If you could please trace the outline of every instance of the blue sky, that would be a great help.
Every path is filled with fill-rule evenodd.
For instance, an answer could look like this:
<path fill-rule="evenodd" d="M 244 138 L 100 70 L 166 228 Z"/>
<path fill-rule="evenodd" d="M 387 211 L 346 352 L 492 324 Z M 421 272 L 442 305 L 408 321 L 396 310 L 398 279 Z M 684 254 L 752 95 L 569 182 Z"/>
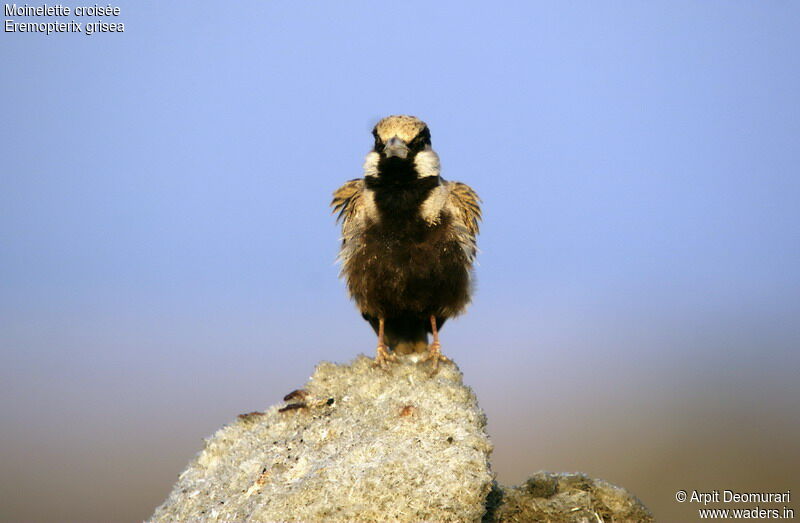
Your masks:
<path fill-rule="evenodd" d="M 344 181 L 359 176 L 374 122 L 388 114 L 412 113 L 429 123 L 446 178 L 470 183 L 485 202 L 477 290 L 471 311 L 442 330 L 443 351 L 458 362 L 489 416 L 500 481 L 513 482 L 540 468 L 583 470 L 624 484 L 666 514 L 675 508 L 609 435 L 608 458 L 571 462 L 575 450 L 557 446 L 572 423 L 558 412 L 579 412 L 591 420 L 618 419 L 637 427 L 685 412 L 702 398 L 747 419 L 750 414 L 797 420 L 798 357 L 800 298 L 800 180 L 797 169 L 800 131 L 798 5 L 790 2 L 507 2 L 494 5 L 464 2 L 382 4 L 242 1 L 235 3 L 121 1 L 123 34 L 2 34 L 0 52 L 3 63 L 0 198 L 0 334 L 2 416 L 13 428 L 4 436 L 2 459 L 25 473 L 19 488 L 33 487 L 46 467 L 36 450 L 49 449 L 64 470 L 93 470 L 91 455 L 139 469 L 130 476 L 142 487 L 85 517 L 130 519 L 147 517 L 201 440 L 236 414 L 270 405 L 304 381 L 321 358 L 344 362 L 375 349 L 371 331 L 347 299 L 334 262 L 339 236 L 328 209 L 331 192 Z M 16 517 L 45 519 L 60 512 L 19 499 Z M 506 411 L 508 398 L 535 398 L 519 414 Z M 536 425 L 542 440 L 517 442 L 514 435 Z M 64 503 L 98 487 L 88 482 L 64 493 Z M 765 449 L 775 442 L 754 436 L 742 446 Z M 687 438 L 705 411 L 686 416 Z M 799 435 L 796 422 L 776 432 L 782 437 Z M 94 472 L 98 484 L 113 485 L 103 472 Z M 726 417 L 710 433 L 722 438 Z M 776 458 L 774 481 L 783 477 Z"/>

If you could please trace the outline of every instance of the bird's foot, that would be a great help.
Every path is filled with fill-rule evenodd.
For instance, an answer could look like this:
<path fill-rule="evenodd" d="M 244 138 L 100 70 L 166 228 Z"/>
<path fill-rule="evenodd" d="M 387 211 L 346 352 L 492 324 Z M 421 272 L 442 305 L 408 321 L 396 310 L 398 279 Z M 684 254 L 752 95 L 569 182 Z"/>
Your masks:
<path fill-rule="evenodd" d="M 389 351 L 387 345 L 383 344 L 378 344 L 376 351 L 376 355 L 374 365 L 375 367 L 379 367 L 387 371 L 389 367 L 389 362 L 397 362 L 398 360 L 397 356 Z"/>
<path fill-rule="evenodd" d="M 434 341 L 436 342 L 431 343 L 428 349 L 428 353 L 420 359 L 421 362 L 425 362 L 432 359 L 432 369 L 431 374 L 437 374 L 439 366 L 439 362 L 448 362 L 452 361 L 441 353 L 441 345 L 438 341 Z"/>

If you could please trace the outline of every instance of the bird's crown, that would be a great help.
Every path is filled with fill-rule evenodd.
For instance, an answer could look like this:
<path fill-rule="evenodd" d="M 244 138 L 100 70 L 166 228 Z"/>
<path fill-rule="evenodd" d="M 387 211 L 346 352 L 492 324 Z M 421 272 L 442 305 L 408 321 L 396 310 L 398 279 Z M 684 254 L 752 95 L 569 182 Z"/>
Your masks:
<path fill-rule="evenodd" d="M 373 132 L 382 142 L 386 142 L 395 136 L 407 143 L 412 141 L 421 132 L 428 127 L 424 122 L 414 116 L 402 115 L 393 115 L 384 118 L 377 123 Z"/>

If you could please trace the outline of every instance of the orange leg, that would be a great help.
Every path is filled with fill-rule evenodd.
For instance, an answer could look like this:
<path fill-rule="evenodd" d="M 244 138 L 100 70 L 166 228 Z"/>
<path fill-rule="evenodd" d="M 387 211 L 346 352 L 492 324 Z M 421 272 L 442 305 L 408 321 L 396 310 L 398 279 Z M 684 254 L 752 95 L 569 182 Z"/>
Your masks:
<path fill-rule="evenodd" d="M 435 316 L 431 314 L 430 319 L 433 337 L 433 340 L 428 349 L 429 350 L 425 357 L 422 358 L 423 361 L 433 360 L 433 373 L 438 372 L 438 366 L 440 361 L 444 362 L 448 362 L 451 360 L 442 354 L 441 353 L 441 346 L 439 339 L 437 324 Z"/>
<path fill-rule="evenodd" d="M 378 343 L 376 352 L 375 365 L 385 369 L 388 369 L 388 362 L 397 362 L 397 356 L 389 351 L 387 346 L 384 341 L 384 328 L 385 320 L 381 317 L 379 321 Z"/>

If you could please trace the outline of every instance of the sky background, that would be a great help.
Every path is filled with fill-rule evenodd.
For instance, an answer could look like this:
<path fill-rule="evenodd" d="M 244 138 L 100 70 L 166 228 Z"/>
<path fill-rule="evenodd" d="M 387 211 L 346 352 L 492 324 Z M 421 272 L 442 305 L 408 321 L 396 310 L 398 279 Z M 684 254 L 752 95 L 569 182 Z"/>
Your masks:
<path fill-rule="evenodd" d="M 468 313 L 442 330 L 443 352 L 456 360 L 488 416 L 499 483 L 514 485 L 536 470 L 582 471 L 631 489 L 663 521 L 694 521 L 697 507 L 673 501 L 676 489 L 800 490 L 800 321 L 800 30 L 800 3 L 784 1 L 632 2 L 403 2 L 120 2 L 124 34 L 1 34 L 0 39 L 2 118 L 0 129 L 0 518 L 9 521 L 134 521 L 149 517 L 208 435 L 243 412 L 264 409 L 303 384 L 320 360 L 348 362 L 360 353 L 374 354 L 375 337 L 349 301 L 334 262 L 339 236 L 328 206 L 333 189 L 359 175 L 375 121 L 389 114 L 413 114 L 427 121 L 447 179 L 465 181 L 481 195 L 484 209 L 475 300 Z"/>

